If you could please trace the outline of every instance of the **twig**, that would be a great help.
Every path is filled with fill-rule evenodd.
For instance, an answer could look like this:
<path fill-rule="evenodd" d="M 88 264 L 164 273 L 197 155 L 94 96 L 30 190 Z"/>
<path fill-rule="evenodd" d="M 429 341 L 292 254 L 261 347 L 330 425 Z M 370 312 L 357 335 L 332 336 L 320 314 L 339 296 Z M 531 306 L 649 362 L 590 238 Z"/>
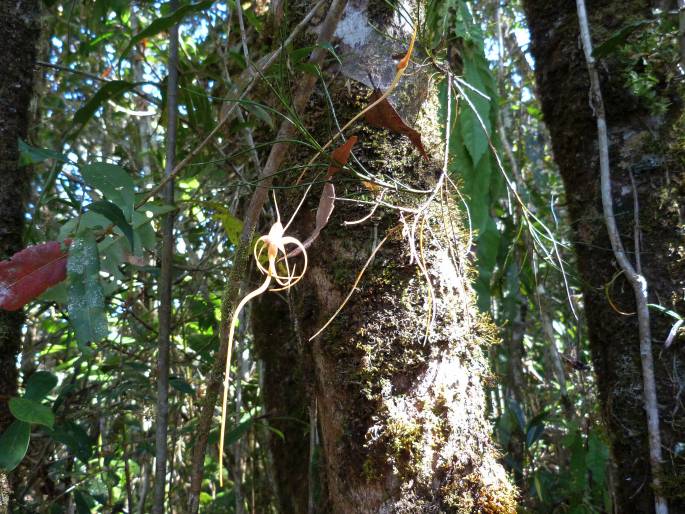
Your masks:
<path fill-rule="evenodd" d="M 228 351 L 228 337 L 232 315 L 237 303 L 239 288 L 248 259 L 250 242 L 274 176 L 284 161 L 290 145 L 286 141 L 294 136 L 296 129 L 288 120 L 283 120 L 277 138 L 279 142 L 273 145 L 266 163 L 260 174 L 260 180 L 247 209 L 240 241 L 236 249 L 234 261 L 222 301 L 220 335 L 220 344 L 209 379 L 205 396 L 202 401 L 200 418 L 198 423 L 196 441 L 193 453 L 188 511 L 192 514 L 197 513 L 199 506 L 199 496 L 203 477 L 204 461 L 208 437 L 219 392 L 224 368 L 224 364 Z M 316 65 L 322 63 L 327 51 L 320 45 L 330 41 L 348 0 L 333 0 L 326 17 L 321 25 L 316 47 L 310 56 L 309 62 Z M 313 75 L 306 74 L 302 79 L 293 101 L 294 110 L 301 112 L 312 94 L 316 79 Z M 275 60 L 277 52 L 270 54 L 270 60 Z M 297 27 L 306 25 L 303 20 Z M 267 66 L 260 66 L 263 70 Z"/>
<path fill-rule="evenodd" d="M 164 514 L 168 446 L 167 442 L 169 407 L 168 391 L 169 387 L 169 353 L 171 326 L 172 275 L 174 240 L 173 235 L 174 213 L 170 212 L 164 216 L 162 227 L 162 243 L 160 276 L 158 285 L 160 302 L 159 311 L 159 331 L 157 365 L 158 370 L 157 393 L 156 440 L 154 491 L 154 498 L 152 512 L 156 514 Z M 177 115 L 178 65 L 178 25 L 174 25 L 169 32 L 169 44 L 167 102 L 168 107 L 167 120 L 166 155 L 165 176 L 170 177 L 174 163 L 175 155 Z M 174 204 L 174 180 L 168 180 L 164 188 L 163 199 L 165 204 Z M 174 0 L 171 8 L 175 8 Z"/>
<path fill-rule="evenodd" d="M 648 307 L 648 292 L 646 279 L 637 272 L 627 257 L 621 241 L 614 214 L 611 187 L 609 148 L 605 109 L 603 101 L 599 77 L 594 58 L 592 43 L 586 9 L 584 0 L 576 0 L 581 37 L 591 85 L 591 104 L 595 112 L 597 126 L 600 168 L 601 194 L 605 221 L 614 256 L 634 290 L 637 311 L 645 409 L 647 417 L 647 425 L 652 482 L 656 514 L 668 514 L 668 505 L 666 499 L 660 493 L 662 455 L 656 387 L 651 339 L 650 318 Z"/>

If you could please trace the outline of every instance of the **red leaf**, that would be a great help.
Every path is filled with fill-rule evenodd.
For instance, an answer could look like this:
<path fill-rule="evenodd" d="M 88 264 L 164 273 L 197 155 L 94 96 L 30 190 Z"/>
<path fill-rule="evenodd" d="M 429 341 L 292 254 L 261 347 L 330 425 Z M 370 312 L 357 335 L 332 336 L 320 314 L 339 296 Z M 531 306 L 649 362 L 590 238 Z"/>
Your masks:
<path fill-rule="evenodd" d="M 67 252 L 63 251 L 59 242 L 52 241 L 28 247 L 15 254 L 8 260 L 0 261 L 0 308 L 10 311 L 17 310 L 52 286 L 64 280 L 66 276 Z M 71 240 L 66 240 L 65 244 L 69 244 Z"/>
<path fill-rule="evenodd" d="M 384 128 L 396 133 L 406 135 L 422 155 L 425 160 L 429 160 L 428 156 L 422 143 L 421 136 L 419 132 L 409 126 L 405 122 L 387 99 L 383 99 L 381 102 L 364 114 L 366 121 L 371 125 L 378 128 Z M 378 100 L 382 95 L 381 90 L 375 89 L 370 97 L 370 104 Z"/>
<path fill-rule="evenodd" d="M 327 179 L 331 178 L 345 166 L 349 159 L 349 157 L 352 148 L 357 141 L 357 136 L 353 135 L 342 145 L 334 150 L 331 154 L 331 162 L 329 168 L 328 167 Z"/>

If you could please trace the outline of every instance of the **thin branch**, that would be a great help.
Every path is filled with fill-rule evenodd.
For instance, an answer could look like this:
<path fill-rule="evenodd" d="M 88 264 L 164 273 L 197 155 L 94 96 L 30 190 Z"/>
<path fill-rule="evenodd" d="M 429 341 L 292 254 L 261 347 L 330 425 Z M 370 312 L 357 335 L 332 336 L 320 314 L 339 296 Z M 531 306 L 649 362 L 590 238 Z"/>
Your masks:
<path fill-rule="evenodd" d="M 160 276 L 158 285 L 160 302 L 159 309 L 159 329 L 157 367 L 158 371 L 155 468 L 153 514 L 164 514 L 168 446 L 167 441 L 169 413 L 169 354 L 171 327 L 173 264 L 174 239 L 173 235 L 174 215 L 173 211 L 165 215 L 162 225 L 162 243 Z M 178 25 L 174 25 L 169 32 L 169 45 L 167 103 L 168 107 L 167 124 L 165 177 L 170 177 L 174 166 L 176 139 L 178 79 Z M 174 182 L 170 178 L 164 186 L 163 199 L 165 204 L 174 204 Z"/>
<path fill-rule="evenodd" d="M 647 417 L 647 425 L 652 482 L 656 514 L 668 514 L 668 505 L 666 500 L 660 493 L 661 489 L 660 484 L 662 460 L 661 440 L 651 337 L 647 282 L 641 274 L 637 272 L 627 257 L 621 241 L 614 214 L 611 187 L 608 135 L 605 110 L 598 73 L 593 55 L 593 49 L 586 9 L 584 0 L 576 0 L 581 37 L 591 85 L 591 104 L 596 114 L 600 165 L 601 194 L 605 221 L 614 256 L 634 290 L 637 311 L 645 409 Z"/>

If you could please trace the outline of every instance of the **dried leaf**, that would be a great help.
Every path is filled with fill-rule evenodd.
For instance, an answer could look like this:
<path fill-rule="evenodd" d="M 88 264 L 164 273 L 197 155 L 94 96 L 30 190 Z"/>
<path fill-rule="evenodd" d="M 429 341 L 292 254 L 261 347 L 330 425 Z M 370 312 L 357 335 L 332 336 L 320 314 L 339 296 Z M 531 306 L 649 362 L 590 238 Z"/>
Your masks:
<path fill-rule="evenodd" d="M 314 231 L 310 235 L 303 243 L 302 245 L 304 249 L 308 248 L 318 237 L 320 233 L 327 224 L 334 209 L 335 191 L 333 184 L 327 181 L 324 185 L 316 215 L 316 223 Z M 287 255 L 288 258 L 294 257 L 302 253 L 302 249 L 298 247 Z"/>
<path fill-rule="evenodd" d="M 370 109 L 364 115 L 367 122 L 372 126 L 379 128 L 384 128 L 396 133 L 406 135 L 422 155 L 425 160 L 429 159 L 422 142 L 420 133 L 406 124 L 399 114 L 389 102 L 386 98 Z M 372 104 L 383 96 L 379 89 L 375 89 L 371 95 L 369 104 Z"/>
<path fill-rule="evenodd" d="M 327 175 L 327 179 L 331 178 L 343 168 L 347 164 L 352 148 L 357 141 L 357 136 L 353 135 L 342 145 L 334 150 L 331 154 L 331 163 L 328 169 Z"/>
<path fill-rule="evenodd" d="M 377 192 L 382 190 L 382 187 L 374 183 L 367 181 L 362 181 L 362 185 L 368 189 L 368 190 L 373 192 Z"/>
<path fill-rule="evenodd" d="M 8 260 L 0 262 L 0 308 L 11 311 L 17 310 L 52 286 L 60 282 L 66 278 L 67 252 L 63 251 L 59 242 L 52 241 L 45 243 L 28 247 L 15 254 Z M 64 243 L 69 244 L 69 239 Z"/>

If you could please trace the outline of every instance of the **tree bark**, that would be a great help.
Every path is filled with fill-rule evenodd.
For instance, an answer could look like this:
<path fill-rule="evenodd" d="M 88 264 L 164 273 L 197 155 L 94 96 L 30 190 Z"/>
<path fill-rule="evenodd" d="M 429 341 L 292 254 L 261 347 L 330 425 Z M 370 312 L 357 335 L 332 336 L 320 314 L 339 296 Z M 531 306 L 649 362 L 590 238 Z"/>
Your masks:
<path fill-rule="evenodd" d="M 0 52 L 0 146 L 0 259 L 6 259 L 23 247 L 22 235 L 24 224 L 25 202 L 28 196 L 30 177 L 28 168 L 19 166 L 18 138 L 26 139 L 29 119 L 29 106 L 32 94 L 36 43 L 39 33 L 38 17 L 39 13 L 37 0 L 5 1 L 0 7 L 0 32 L 3 36 L 3 46 Z M 17 389 L 17 376 L 16 359 L 20 349 L 21 331 L 23 312 L 9 312 L 0 310 L 0 396 L 13 396 Z M 0 406 L 0 433 L 12 420 L 6 401 L 1 401 Z"/>
<path fill-rule="evenodd" d="M 362 218 L 371 206 L 342 200 L 360 197 L 373 201 L 373 195 L 346 169 L 336 179 L 336 208 L 327 226 L 309 250 L 309 267 L 302 282 L 290 291 L 293 306 L 289 314 L 276 294 L 264 295 L 259 308 L 268 315 L 255 318 L 254 333 L 271 382 L 296 385 L 292 391 L 266 388 L 267 404 L 278 404 L 283 394 L 298 396 L 302 381 L 317 405 L 324 463 L 322 512 L 344 513 L 479 512 L 515 512 L 515 493 L 498 461 L 485 411 L 483 383 L 489 376 L 483 350 L 495 331 L 478 313 L 470 287 L 471 271 L 465 260 L 464 233 L 453 205 L 436 201 L 428 207 L 421 244 L 414 242 L 424 255 L 435 298 L 431 306 L 435 314 L 429 338 L 425 340 L 429 295 L 424 275 L 410 254 L 411 244 L 403 230 L 410 227 L 413 217 L 381 206 L 366 223 L 343 227 L 341 222 Z M 336 50 L 342 61 L 341 73 L 326 81 L 339 124 L 355 116 L 369 101 L 368 74 L 370 61 L 389 63 L 370 71 L 377 85 L 387 84 L 396 70 L 390 55 L 407 50 L 401 43 L 392 49 L 377 41 L 367 22 L 385 29 L 393 23 L 392 11 L 378 3 L 350 2 L 338 30 L 339 43 Z M 414 188 L 427 190 L 435 187 L 441 164 L 426 163 L 405 137 L 358 122 L 350 131 L 360 138 L 353 153 L 369 172 L 389 176 Z M 414 68 L 391 101 L 422 134 L 424 144 L 440 162 L 443 133 L 438 123 L 438 96 L 426 76 Z M 302 119 L 318 141 L 327 141 L 336 131 L 323 89 L 310 103 Z M 312 232 L 321 185 L 316 185 L 289 233 L 304 240 Z M 318 337 L 308 340 L 326 323 L 340 305 L 376 245 L 387 236 L 343 310 Z M 428 195 L 388 192 L 386 199 L 395 204 L 417 207 Z M 296 189 L 290 195 L 279 195 L 285 223 L 304 190 Z M 301 474 L 309 454 L 295 448 L 289 456 L 298 461 L 289 464 Z M 311 156 L 300 146 L 291 163 L 306 163 Z M 450 233 L 444 216 L 449 208 L 456 233 Z M 408 43 L 407 29 L 394 34 Z M 305 182 L 314 179 L 315 171 L 309 169 Z M 293 334 L 282 333 L 292 323 Z M 347 43 L 365 38 L 360 46 Z M 274 326 L 283 335 L 274 338 Z M 302 404 L 294 409 L 302 415 Z"/>
<path fill-rule="evenodd" d="M 29 106 L 32 96 L 36 49 L 35 45 L 39 35 L 39 8 L 37 0 L 20 0 L 0 2 L 0 32 L 3 36 L 3 44 L 0 53 L 0 140 L 0 259 L 6 259 L 21 249 L 23 245 L 25 202 L 28 196 L 30 177 L 30 168 L 19 166 L 18 138 L 26 139 L 29 121 Z M 0 434 L 4 431 L 13 419 L 5 399 L 16 394 L 18 373 L 16 364 L 21 344 L 21 329 L 24 318 L 22 311 L 12 312 L 0 310 L 0 397 Z M 8 507 L 8 490 L 6 477 L 0 471 L 0 512 L 5 512 Z"/>
<path fill-rule="evenodd" d="M 536 77 L 546 123 L 550 130 L 555 158 L 565 184 L 570 220 L 573 226 L 592 354 L 602 406 L 616 468 L 615 494 L 618 512 L 653 512 L 654 502 L 650 473 L 639 342 L 636 316 L 621 314 L 635 312 L 634 293 L 624 277 L 615 277 L 618 269 L 604 224 L 600 194 L 599 164 L 594 116 L 588 103 L 589 81 L 581 46 L 574 2 L 551 3 L 540 0 L 527 0 L 524 4 L 531 33 L 531 49 L 536 61 Z M 613 201 L 622 240 L 632 262 L 636 261 L 633 198 L 637 193 L 641 266 L 650 290 L 650 302 L 683 313 L 685 305 L 685 260 L 683 256 L 682 211 L 685 180 L 682 140 L 682 103 L 674 82 L 669 82 L 665 69 L 655 68 L 660 82 L 653 90 L 657 100 L 667 107 L 664 112 L 656 112 L 654 100 L 632 94 L 627 84 L 628 71 L 630 61 L 616 51 L 600 62 L 600 76 L 608 120 Z M 673 513 L 685 510 L 681 492 L 685 467 L 677 451 L 685 436 L 685 411 L 681 405 L 684 359 L 682 344 L 677 341 L 667 350 L 663 344 L 675 320 L 653 309 L 651 316 L 657 389 L 665 465 L 659 493 L 667 498 Z M 588 7 L 593 39 L 597 45 L 630 22 L 650 18 L 650 3 L 645 1 L 620 2 L 607 0 L 591 2 Z M 678 49 L 673 48 L 676 66 Z M 631 174 L 635 180 L 635 191 L 631 183 Z"/>

